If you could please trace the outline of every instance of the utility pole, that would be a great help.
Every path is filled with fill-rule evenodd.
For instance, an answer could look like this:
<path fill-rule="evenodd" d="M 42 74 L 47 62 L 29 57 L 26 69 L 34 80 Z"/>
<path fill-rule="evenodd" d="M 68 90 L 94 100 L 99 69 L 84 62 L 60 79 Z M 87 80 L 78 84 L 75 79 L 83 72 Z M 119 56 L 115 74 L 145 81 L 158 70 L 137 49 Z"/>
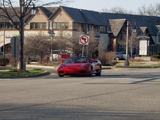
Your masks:
<path fill-rule="evenodd" d="M 20 69 L 22 70 L 26 70 L 26 66 L 24 58 L 24 0 L 20 0 Z"/>
<path fill-rule="evenodd" d="M 127 25 L 126 38 L 126 53 L 125 64 L 123 65 L 128 66 L 129 66 L 129 62 L 128 57 L 129 59 L 128 52 L 128 31 L 129 21 L 127 21 Z"/>
<path fill-rule="evenodd" d="M 20 69 L 25 71 L 26 69 L 26 65 L 24 55 L 24 19 L 26 10 L 25 12 L 24 10 L 25 4 L 25 0 L 19 0 L 20 4 L 20 32 L 19 30 L 20 36 Z M 35 15 L 36 13 L 35 7 L 33 3 L 33 7 L 31 11 L 31 15 Z"/>
<path fill-rule="evenodd" d="M 5 57 L 5 21 L 7 20 L 4 20 L 4 35 L 3 48 L 3 57 Z"/>

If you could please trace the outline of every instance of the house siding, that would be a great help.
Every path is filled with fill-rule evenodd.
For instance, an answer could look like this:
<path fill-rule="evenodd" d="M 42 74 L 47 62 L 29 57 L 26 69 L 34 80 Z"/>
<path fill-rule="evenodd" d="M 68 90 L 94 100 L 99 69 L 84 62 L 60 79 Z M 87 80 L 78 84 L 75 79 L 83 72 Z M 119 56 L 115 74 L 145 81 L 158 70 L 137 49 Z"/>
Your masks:
<path fill-rule="evenodd" d="M 44 15 L 45 14 L 40 11 L 38 11 L 38 12 L 35 16 L 31 18 L 27 24 L 25 25 L 25 29 L 30 29 L 30 23 L 33 22 L 45 22 L 46 24 L 46 29 L 48 29 L 48 18 Z"/>

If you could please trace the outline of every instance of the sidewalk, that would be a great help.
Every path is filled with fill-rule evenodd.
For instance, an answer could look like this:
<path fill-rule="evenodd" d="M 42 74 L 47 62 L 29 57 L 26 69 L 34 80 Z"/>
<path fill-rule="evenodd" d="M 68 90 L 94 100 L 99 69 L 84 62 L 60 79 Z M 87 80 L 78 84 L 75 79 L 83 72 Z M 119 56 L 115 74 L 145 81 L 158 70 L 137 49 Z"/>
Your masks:
<path fill-rule="evenodd" d="M 152 61 L 148 61 L 143 64 L 140 65 L 142 66 L 147 66 L 154 65 L 160 63 L 160 62 Z"/>

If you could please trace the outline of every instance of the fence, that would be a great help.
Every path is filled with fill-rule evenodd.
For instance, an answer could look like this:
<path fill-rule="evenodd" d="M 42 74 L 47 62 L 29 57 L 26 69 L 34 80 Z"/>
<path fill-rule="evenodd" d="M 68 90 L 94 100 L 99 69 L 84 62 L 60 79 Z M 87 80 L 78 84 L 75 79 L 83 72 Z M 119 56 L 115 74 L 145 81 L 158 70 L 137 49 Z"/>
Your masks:
<path fill-rule="evenodd" d="M 149 46 L 149 54 L 150 56 L 154 54 L 156 54 L 160 55 L 160 45 L 153 45 Z"/>

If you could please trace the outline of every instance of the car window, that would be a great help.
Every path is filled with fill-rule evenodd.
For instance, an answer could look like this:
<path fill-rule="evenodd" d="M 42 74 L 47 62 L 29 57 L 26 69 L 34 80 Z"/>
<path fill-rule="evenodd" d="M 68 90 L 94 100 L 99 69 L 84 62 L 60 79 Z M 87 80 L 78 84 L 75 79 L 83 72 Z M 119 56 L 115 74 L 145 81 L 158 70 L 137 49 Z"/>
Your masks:
<path fill-rule="evenodd" d="M 88 63 L 89 61 L 87 58 L 83 57 L 79 57 L 75 58 L 70 58 L 66 59 L 64 63 Z"/>
<path fill-rule="evenodd" d="M 69 58 L 65 60 L 64 63 L 73 63 L 74 61 L 74 59 L 73 58 Z"/>
<path fill-rule="evenodd" d="M 87 59 L 83 57 L 78 57 L 80 58 L 75 58 L 74 61 L 74 63 L 87 63 Z"/>

